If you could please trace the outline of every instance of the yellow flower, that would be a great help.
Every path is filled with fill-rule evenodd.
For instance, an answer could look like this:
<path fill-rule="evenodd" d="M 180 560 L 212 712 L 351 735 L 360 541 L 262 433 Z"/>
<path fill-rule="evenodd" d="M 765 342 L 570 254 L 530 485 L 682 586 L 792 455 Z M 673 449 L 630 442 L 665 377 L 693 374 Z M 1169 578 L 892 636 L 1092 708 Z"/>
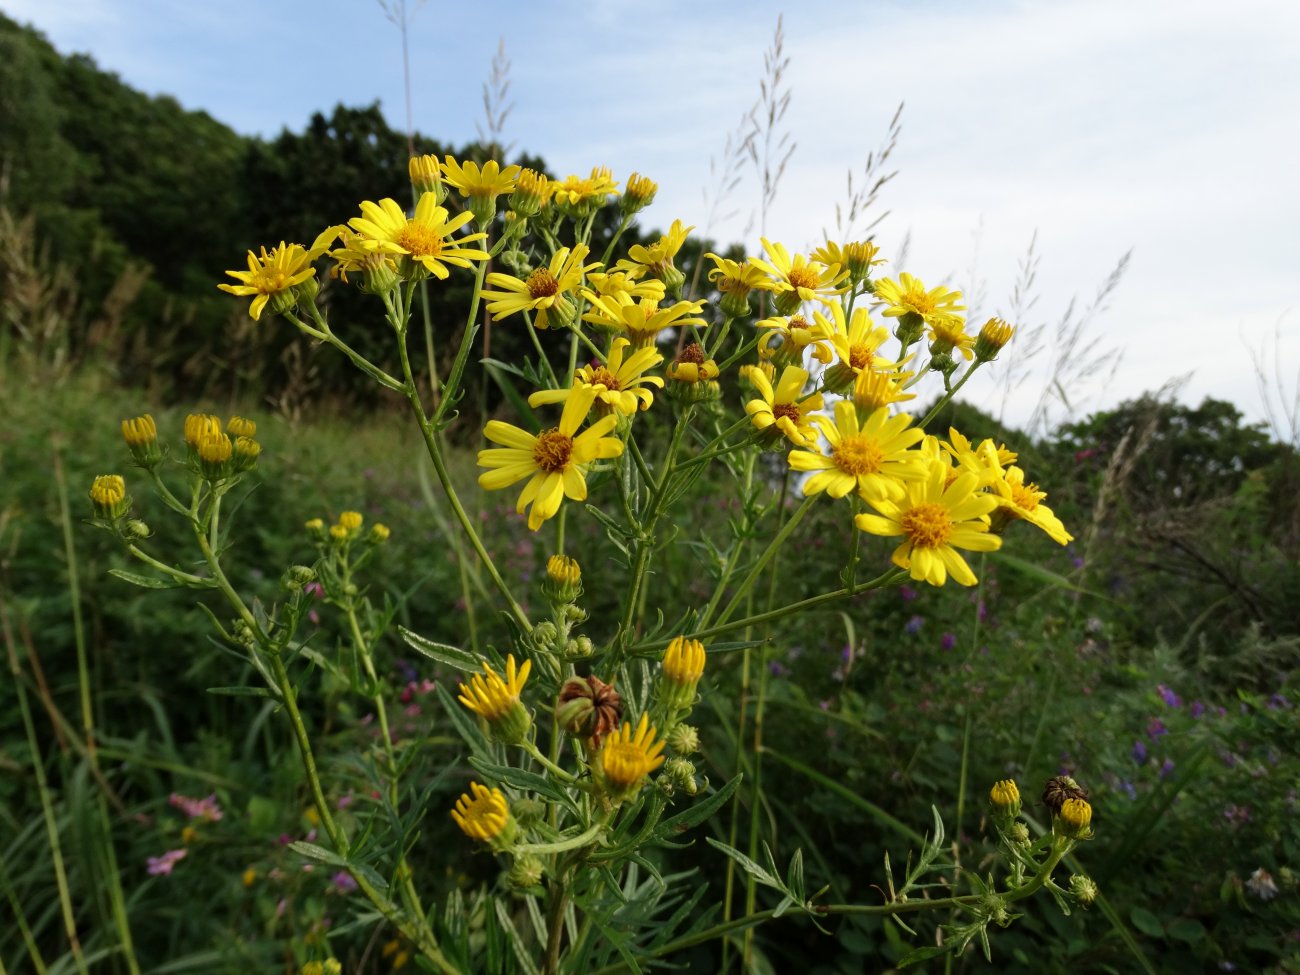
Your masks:
<path fill-rule="evenodd" d="M 574 292 L 581 284 L 585 273 L 601 266 L 599 261 L 583 266 L 582 262 L 590 252 L 586 244 L 578 244 L 571 250 L 566 247 L 555 252 L 547 266 L 536 268 L 525 281 L 505 273 L 489 273 L 486 283 L 502 291 L 483 290 L 482 296 L 487 302 L 487 309 L 497 321 L 521 311 L 535 311 L 534 325 L 541 330 L 549 327 L 552 315 L 562 327 L 572 323 L 575 311 L 572 302 L 565 296 Z"/>
<path fill-rule="evenodd" d="M 931 464 L 927 477 L 905 484 L 905 497 L 899 501 L 868 499 L 879 514 L 860 514 L 854 519 L 858 529 L 882 536 L 902 536 L 902 543 L 893 551 L 892 562 L 901 568 L 909 569 L 912 579 L 942 586 L 949 575 L 960 585 L 972 586 L 978 580 L 957 550 L 992 551 L 1000 547 L 1002 539 L 989 533 L 985 516 L 998 504 L 992 496 L 976 493 L 978 479 L 972 474 L 962 474 L 945 489 L 947 462 L 939 461 Z"/>
<path fill-rule="evenodd" d="M 749 294 L 754 290 L 773 291 L 777 286 L 763 269 L 747 261 L 740 262 L 706 252 L 705 257 L 712 260 L 716 266 L 707 274 L 708 279 L 721 293 L 720 307 L 729 318 L 747 317 L 751 311 L 748 301 Z"/>
<path fill-rule="evenodd" d="M 805 497 L 825 490 L 832 498 L 840 498 L 855 490 L 868 500 L 903 497 L 904 492 L 899 479 L 913 479 L 926 476 L 926 467 L 921 453 L 908 450 L 924 437 L 923 430 L 910 426 L 912 419 L 907 413 L 890 417 L 888 408 L 877 409 L 860 425 L 854 403 L 840 399 L 834 405 L 835 422 L 821 415 L 814 418 L 830 446 L 829 456 L 813 450 L 793 450 L 789 456 L 789 465 L 796 471 L 818 471 L 803 483 Z"/>
<path fill-rule="evenodd" d="M 477 782 L 470 781 L 471 794 L 461 794 L 451 814 L 454 821 L 467 836 L 481 842 L 490 842 L 511 833 L 512 820 L 504 794 L 496 788 L 489 788 Z"/>
<path fill-rule="evenodd" d="M 798 364 L 802 361 L 805 350 L 811 349 L 813 358 L 822 363 L 829 363 L 833 355 L 832 348 L 828 341 L 831 327 L 824 317 L 815 316 L 811 324 L 803 314 L 763 319 L 755 323 L 758 328 L 767 330 L 759 340 L 758 349 L 761 358 L 777 358 L 781 364 Z M 769 340 L 778 336 L 782 341 L 774 347 Z"/>
<path fill-rule="evenodd" d="M 375 523 L 371 528 L 368 539 L 372 544 L 380 544 L 387 541 L 391 535 L 391 530 L 384 523 Z"/>
<path fill-rule="evenodd" d="M 658 279 L 650 278 L 639 281 L 625 271 L 591 273 L 587 279 L 598 295 L 605 297 L 615 297 L 623 294 L 633 299 L 648 298 L 657 304 L 666 297 L 666 289 L 664 283 Z"/>
<path fill-rule="evenodd" d="M 663 387 L 664 381 L 660 377 L 643 374 L 663 362 L 663 356 L 652 347 L 638 349 L 625 359 L 624 355 L 631 344 L 628 339 L 619 337 L 611 345 L 607 363 L 583 366 L 576 371 L 572 386 L 566 389 L 542 390 L 529 395 L 529 406 L 565 402 L 578 390 L 590 389 L 594 392 L 598 410 L 613 411 L 628 416 L 649 408 L 653 401 L 653 394 L 648 386 Z"/>
<path fill-rule="evenodd" d="M 419 199 L 412 217 L 408 219 L 400 206 L 389 197 L 377 202 L 365 201 L 360 204 L 363 216 L 352 218 L 348 224 L 362 237 L 361 246 L 386 254 L 402 255 L 407 276 L 417 269 L 445 280 L 449 275 L 447 264 L 469 269 L 475 260 L 482 261 L 489 259 L 486 251 L 465 245 L 484 238 L 485 234 L 477 233 L 453 239 L 452 234 L 474 218 L 468 211 L 448 220 L 448 210 L 438 206 L 436 194 L 424 193 Z"/>
<path fill-rule="evenodd" d="M 979 489 L 990 488 L 1005 478 L 998 450 L 991 439 L 984 439 L 976 448 L 971 441 L 954 428 L 949 428 L 949 441 L 941 444 L 942 451 L 950 457 L 958 470 L 977 475 Z M 950 476 L 950 480 L 956 476 L 955 470 Z"/>
<path fill-rule="evenodd" d="M 851 281 L 861 281 L 869 275 L 871 267 L 884 263 L 884 259 L 877 257 L 878 247 L 872 242 L 851 242 L 843 245 L 827 240 L 823 245 L 812 252 L 811 260 L 827 265 L 837 265 L 848 270 Z"/>
<path fill-rule="evenodd" d="M 455 188 L 466 198 L 478 197 L 491 199 L 514 190 L 521 171 L 520 165 L 508 165 L 503 169 L 496 160 L 487 160 L 481 168 L 473 161 L 458 163 L 451 155 L 447 155 L 441 166 L 446 183 Z"/>
<path fill-rule="evenodd" d="M 617 192 L 619 184 L 613 180 L 611 171 L 605 167 L 593 167 L 590 177 L 584 179 L 572 174 L 554 186 L 553 197 L 555 202 L 581 216 L 589 215 L 605 203 L 609 196 Z"/>
<path fill-rule="evenodd" d="M 706 321 L 698 316 L 702 309 L 702 302 L 679 301 L 667 308 L 660 308 L 657 301 L 647 298 L 636 300 L 625 293 L 603 296 L 589 290 L 582 291 L 592 307 L 582 318 L 602 329 L 626 332 L 638 348 L 651 346 L 660 332 L 669 327 L 694 325 L 705 326 Z"/>
<path fill-rule="evenodd" d="M 501 717 L 518 703 L 523 688 L 531 669 L 531 661 L 526 660 L 518 669 L 512 653 L 507 658 L 504 681 L 489 664 L 483 664 L 483 674 L 473 674 L 468 685 L 459 683 L 460 694 L 458 698 L 466 707 L 491 721 Z"/>
<path fill-rule="evenodd" d="M 713 381 L 719 374 L 719 368 L 715 360 L 705 358 L 705 352 L 701 344 L 693 342 L 685 346 L 667 370 L 668 378 L 676 382 L 694 384 Z"/>
<path fill-rule="evenodd" d="M 237 463 L 237 470 L 248 470 L 255 466 L 262 449 L 260 443 L 251 437 L 244 436 L 234 438 L 234 453 Z"/>
<path fill-rule="evenodd" d="M 256 870 L 251 867 L 247 867 L 241 876 L 242 885 L 247 888 L 252 886 L 255 882 L 258 876 Z"/>
<path fill-rule="evenodd" d="M 940 285 L 928 291 L 920 280 L 904 272 L 896 282 L 888 278 L 881 278 L 875 285 L 875 296 L 887 306 L 883 313 L 885 317 L 903 317 L 909 315 L 916 315 L 933 328 L 940 324 L 949 327 L 956 326 L 959 330 L 965 318 L 958 314 L 966 306 L 958 304 L 962 297 L 960 292 L 951 291 Z"/>
<path fill-rule="evenodd" d="M 99 475 L 93 480 L 89 495 L 98 517 L 112 519 L 120 517 L 130 505 L 126 496 L 124 479 L 119 475 Z"/>
<path fill-rule="evenodd" d="M 374 243 L 366 236 L 344 229 L 340 235 L 342 246 L 330 251 L 329 256 L 336 263 L 330 270 L 330 276 L 348 282 L 348 273 L 360 273 L 362 277 L 361 289 L 366 293 L 383 295 L 392 290 L 399 282 L 397 256 L 374 249 Z"/>
<path fill-rule="evenodd" d="M 785 314 L 793 312 L 800 303 L 814 300 L 828 304 L 833 296 L 843 293 L 848 272 L 837 265 L 826 266 L 816 261 L 810 261 L 802 255 L 797 255 L 792 259 L 784 245 L 761 238 L 764 249 L 771 261 L 750 257 L 749 262 L 770 275 L 777 295 L 777 310 Z"/>
<path fill-rule="evenodd" d="M 639 784 L 644 777 L 663 763 L 664 741 L 655 742 L 656 728 L 648 726 L 648 715 L 643 713 L 634 734 L 629 724 L 625 723 L 606 739 L 601 754 L 601 766 L 606 780 L 621 792 L 630 791 Z"/>
<path fill-rule="evenodd" d="M 248 271 L 225 271 L 227 275 L 236 279 L 240 284 L 218 284 L 219 289 L 240 297 L 254 296 L 250 308 L 250 316 L 258 321 L 265 307 L 273 298 L 272 313 L 282 313 L 291 309 L 297 302 L 290 290 L 315 275 L 315 271 L 310 264 L 324 253 L 338 236 L 342 228 L 336 226 L 328 228 L 317 237 L 309 250 L 296 243 L 286 245 L 283 241 L 268 252 L 265 247 L 260 248 L 260 254 L 256 255 L 250 250 L 247 257 Z"/>
<path fill-rule="evenodd" d="M 580 434 L 576 433 L 590 409 L 596 394 L 593 389 L 578 389 L 567 398 L 559 425 L 535 435 L 502 421 L 490 420 L 483 431 L 487 439 L 503 446 L 480 451 L 477 464 L 490 469 L 479 475 L 478 484 L 486 490 L 500 490 L 526 478 L 530 478 L 517 503 L 516 510 L 521 513 L 531 505 L 528 520 L 529 528 L 535 531 L 557 512 L 564 496 L 576 501 L 586 500 L 585 467 L 595 460 L 619 456 L 625 447 L 621 441 L 607 436 L 617 424 L 617 417 L 612 415 L 597 421 Z"/>
<path fill-rule="evenodd" d="M 459 684 L 458 700 L 469 709 L 486 719 L 493 737 L 507 744 L 516 744 L 524 739 L 531 720 L 519 696 L 531 670 L 531 661 L 525 661 L 522 667 L 517 668 L 515 659 L 512 654 L 507 657 L 504 679 L 496 673 L 490 664 L 483 664 L 483 674 L 474 673 L 468 684 Z"/>
<path fill-rule="evenodd" d="M 650 246 L 636 244 L 629 248 L 628 257 L 617 262 L 615 269 L 625 271 L 636 279 L 648 275 L 664 282 L 669 292 L 675 294 L 684 281 L 684 275 L 675 268 L 673 261 L 694 226 L 684 226 L 680 220 L 675 219 L 669 231 Z"/>
<path fill-rule="evenodd" d="M 819 311 L 814 311 L 814 319 L 827 333 L 838 360 L 827 373 L 825 380 L 828 387 L 840 391 L 846 391 L 863 371 L 885 371 L 895 369 L 898 364 L 877 357 L 878 348 L 890 337 L 885 327 L 874 326 L 865 307 L 854 308 L 851 319 L 847 321 L 843 302 L 836 301 L 829 306 L 832 318 L 828 319 Z"/>
<path fill-rule="evenodd" d="M 823 398 L 820 392 L 806 397 L 802 393 L 810 374 L 806 370 L 794 365 L 785 367 L 775 389 L 762 371 L 755 369 L 748 372 L 748 379 L 760 396 L 746 403 L 745 408 L 754 426 L 761 431 L 776 430 L 796 446 L 809 447 L 817 442 L 817 432 L 810 415 L 823 407 Z"/>
<path fill-rule="evenodd" d="M 894 403 L 915 399 L 915 394 L 903 392 L 902 384 L 910 374 L 862 370 L 854 381 L 853 394 L 853 402 L 860 411 L 869 412 Z"/>
<path fill-rule="evenodd" d="M 991 482 L 996 495 L 1000 513 L 1033 524 L 1059 544 L 1065 545 L 1073 541 L 1073 537 L 1050 508 L 1040 502 L 1048 496 L 1033 483 L 1025 483 L 1025 475 L 1021 468 L 1013 466 L 1006 470 L 1003 476 Z"/>
<path fill-rule="evenodd" d="M 350 534 L 360 529 L 364 521 L 363 515 L 358 512 L 349 510 L 342 512 L 339 516 L 338 523 L 344 527 Z"/>

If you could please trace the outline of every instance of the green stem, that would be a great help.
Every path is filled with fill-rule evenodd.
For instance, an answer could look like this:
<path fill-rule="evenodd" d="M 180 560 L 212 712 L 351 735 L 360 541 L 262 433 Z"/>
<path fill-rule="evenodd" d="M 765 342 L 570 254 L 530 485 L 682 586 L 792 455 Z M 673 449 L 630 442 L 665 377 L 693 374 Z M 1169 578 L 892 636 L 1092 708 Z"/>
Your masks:
<path fill-rule="evenodd" d="M 807 497 L 782 527 L 745 577 L 730 601 L 721 613 L 719 624 L 726 623 L 749 591 L 758 576 L 775 556 L 783 544 L 818 498 L 815 494 Z"/>
<path fill-rule="evenodd" d="M 948 402 L 950 402 L 957 393 L 981 365 L 983 361 L 976 359 L 970 366 L 956 384 L 951 387 L 934 405 L 924 418 L 915 426 L 920 429 L 926 429 L 929 424 Z"/>

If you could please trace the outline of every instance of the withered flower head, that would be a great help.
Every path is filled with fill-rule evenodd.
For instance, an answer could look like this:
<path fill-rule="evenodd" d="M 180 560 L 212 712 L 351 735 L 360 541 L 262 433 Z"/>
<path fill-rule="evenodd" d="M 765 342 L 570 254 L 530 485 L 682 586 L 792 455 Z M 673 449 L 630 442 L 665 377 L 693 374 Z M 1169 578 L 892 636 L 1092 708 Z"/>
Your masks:
<path fill-rule="evenodd" d="M 606 683 L 594 676 L 569 678 L 562 687 L 557 701 L 556 714 L 562 726 L 572 734 L 588 738 L 592 749 L 599 748 L 604 735 L 618 728 L 622 717 L 622 705 L 620 696 L 611 683 Z"/>

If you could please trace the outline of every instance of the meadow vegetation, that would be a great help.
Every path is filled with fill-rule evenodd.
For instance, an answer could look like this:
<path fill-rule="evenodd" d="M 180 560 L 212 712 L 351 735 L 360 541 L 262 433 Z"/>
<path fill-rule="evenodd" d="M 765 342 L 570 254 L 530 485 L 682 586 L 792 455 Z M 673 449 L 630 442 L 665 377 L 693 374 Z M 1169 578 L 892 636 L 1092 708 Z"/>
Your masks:
<path fill-rule="evenodd" d="M 0 253 L 0 635 L 11 678 L 0 693 L 1 972 L 637 971 L 668 962 L 689 971 L 787 971 L 1300 972 L 1297 848 L 1300 457 L 1292 444 L 1218 400 L 1191 407 L 1155 393 L 1038 434 L 1010 429 L 954 396 L 970 361 L 992 371 L 1017 354 L 1014 334 L 952 321 L 955 291 L 914 289 L 868 245 L 793 260 L 818 269 L 803 296 L 775 245 L 756 263 L 705 240 L 640 230 L 626 199 L 653 192 L 648 181 L 540 180 L 535 214 L 508 166 L 490 177 L 481 150 L 414 157 L 376 111 L 343 109 L 269 143 L 244 139 L 165 100 L 147 100 L 4 20 L 5 64 L 35 110 L 6 99 L 3 159 L 50 163 L 7 170 Z M 967 537 L 1003 533 L 1005 546 L 976 542 L 945 572 L 878 531 L 938 464 L 979 498 Z M 936 439 L 898 445 L 878 483 L 799 430 L 824 383 L 830 389 L 821 433 L 907 409 Z M 496 454 L 560 431 L 585 458 L 591 506 L 503 484 L 488 475 L 521 461 Z M 672 340 L 636 337 L 615 294 L 568 275 L 625 256 L 638 301 L 677 310 Z M 848 325 L 856 303 L 890 331 L 883 395 L 830 341 L 836 303 Z M 267 282 L 277 252 L 253 256 L 240 301 L 214 288 L 245 251 L 284 239 L 310 242 L 330 226 L 315 277 Z M 202 239 L 153 250 L 127 232 L 131 210 L 210 218 Z M 157 142 L 109 138 L 110 96 L 156 141 L 202 132 L 211 157 L 178 161 Z M 598 370 L 641 348 L 651 376 L 627 410 Z M 412 223 L 468 256 L 442 280 L 411 240 Z M 1052 518 L 1032 520 L 1013 467 L 1050 492 Z M 570 301 L 539 305 L 526 285 L 545 266 Z M 195 206 L 235 165 L 244 176 L 215 211 Z M 413 200 L 438 198 L 388 227 L 378 199 Z M 72 171 L 93 161 L 110 191 L 92 201 Z M 790 323 L 806 307 L 829 323 L 821 339 Z M 519 481 L 552 472 L 534 445 Z M 455 184 L 500 184 L 500 205 Z M 889 402 L 926 375 L 913 402 Z M 213 167 L 158 175 L 161 163 Z M 994 495 L 1020 506 L 999 521 Z"/>

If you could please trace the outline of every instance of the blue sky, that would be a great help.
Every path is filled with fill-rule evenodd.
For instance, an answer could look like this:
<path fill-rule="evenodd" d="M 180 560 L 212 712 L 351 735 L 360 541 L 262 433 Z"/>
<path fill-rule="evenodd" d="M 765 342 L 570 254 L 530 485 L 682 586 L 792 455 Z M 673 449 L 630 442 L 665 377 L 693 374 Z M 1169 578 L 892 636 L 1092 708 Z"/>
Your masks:
<path fill-rule="evenodd" d="M 1018 263 L 1037 234 L 1037 302 L 1016 321 L 1050 338 L 1073 298 L 1085 306 L 1123 253 L 1134 250 L 1128 273 L 1080 339 L 1082 349 L 1123 352 L 1116 371 L 1066 381 L 1071 411 L 1087 413 L 1185 375 L 1181 398 L 1228 397 L 1255 419 L 1264 416 L 1248 349 L 1279 343 L 1281 376 L 1292 390 L 1300 365 L 1300 149 L 1300 4 L 1285 0 L 1239 0 L 1232 7 L 1204 0 L 1096 0 L 836 3 L 808 0 L 786 8 L 784 25 L 790 107 L 781 127 L 797 145 L 767 218 L 768 236 L 800 249 L 831 233 L 849 170 L 859 172 L 899 103 L 905 101 L 902 136 L 891 164 L 900 172 L 882 193 L 878 242 L 894 258 L 908 239 L 906 271 L 978 294 L 977 314 L 1009 313 Z M 507 141 L 543 156 L 561 174 L 608 164 L 619 178 L 634 169 L 657 179 L 662 190 L 646 221 L 664 227 L 676 217 L 705 226 L 711 161 L 721 165 L 725 139 L 753 104 L 781 5 L 760 0 L 746 4 L 583 2 L 445 4 L 409 2 L 413 116 L 416 128 L 449 143 L 469 141 L 482 121 L 482 86 L 501 39 L 512 65 Z M 177 3 L 172 0 L 0 0 L 6 15 L 37 25 L 62 52 L 83 51 L 142 91 L 170 94 L 248 134 L 301 128 L 316 110 L 380 100 L 393 126 L 404 127 L 400 34 L 375 1 L 349 0 Z M 967 387 L 975 401 L 1020 423 L 1032 414 L 1051 378 L 1051 341 L 1023 369 L 1001 362 Z M 756 175 L 748 164 L 727 206 L 738 214 L 710 226 L 710 235 L 758 247 Z M 1050 397 L 1049 421 L 1069 411 Z"/>

